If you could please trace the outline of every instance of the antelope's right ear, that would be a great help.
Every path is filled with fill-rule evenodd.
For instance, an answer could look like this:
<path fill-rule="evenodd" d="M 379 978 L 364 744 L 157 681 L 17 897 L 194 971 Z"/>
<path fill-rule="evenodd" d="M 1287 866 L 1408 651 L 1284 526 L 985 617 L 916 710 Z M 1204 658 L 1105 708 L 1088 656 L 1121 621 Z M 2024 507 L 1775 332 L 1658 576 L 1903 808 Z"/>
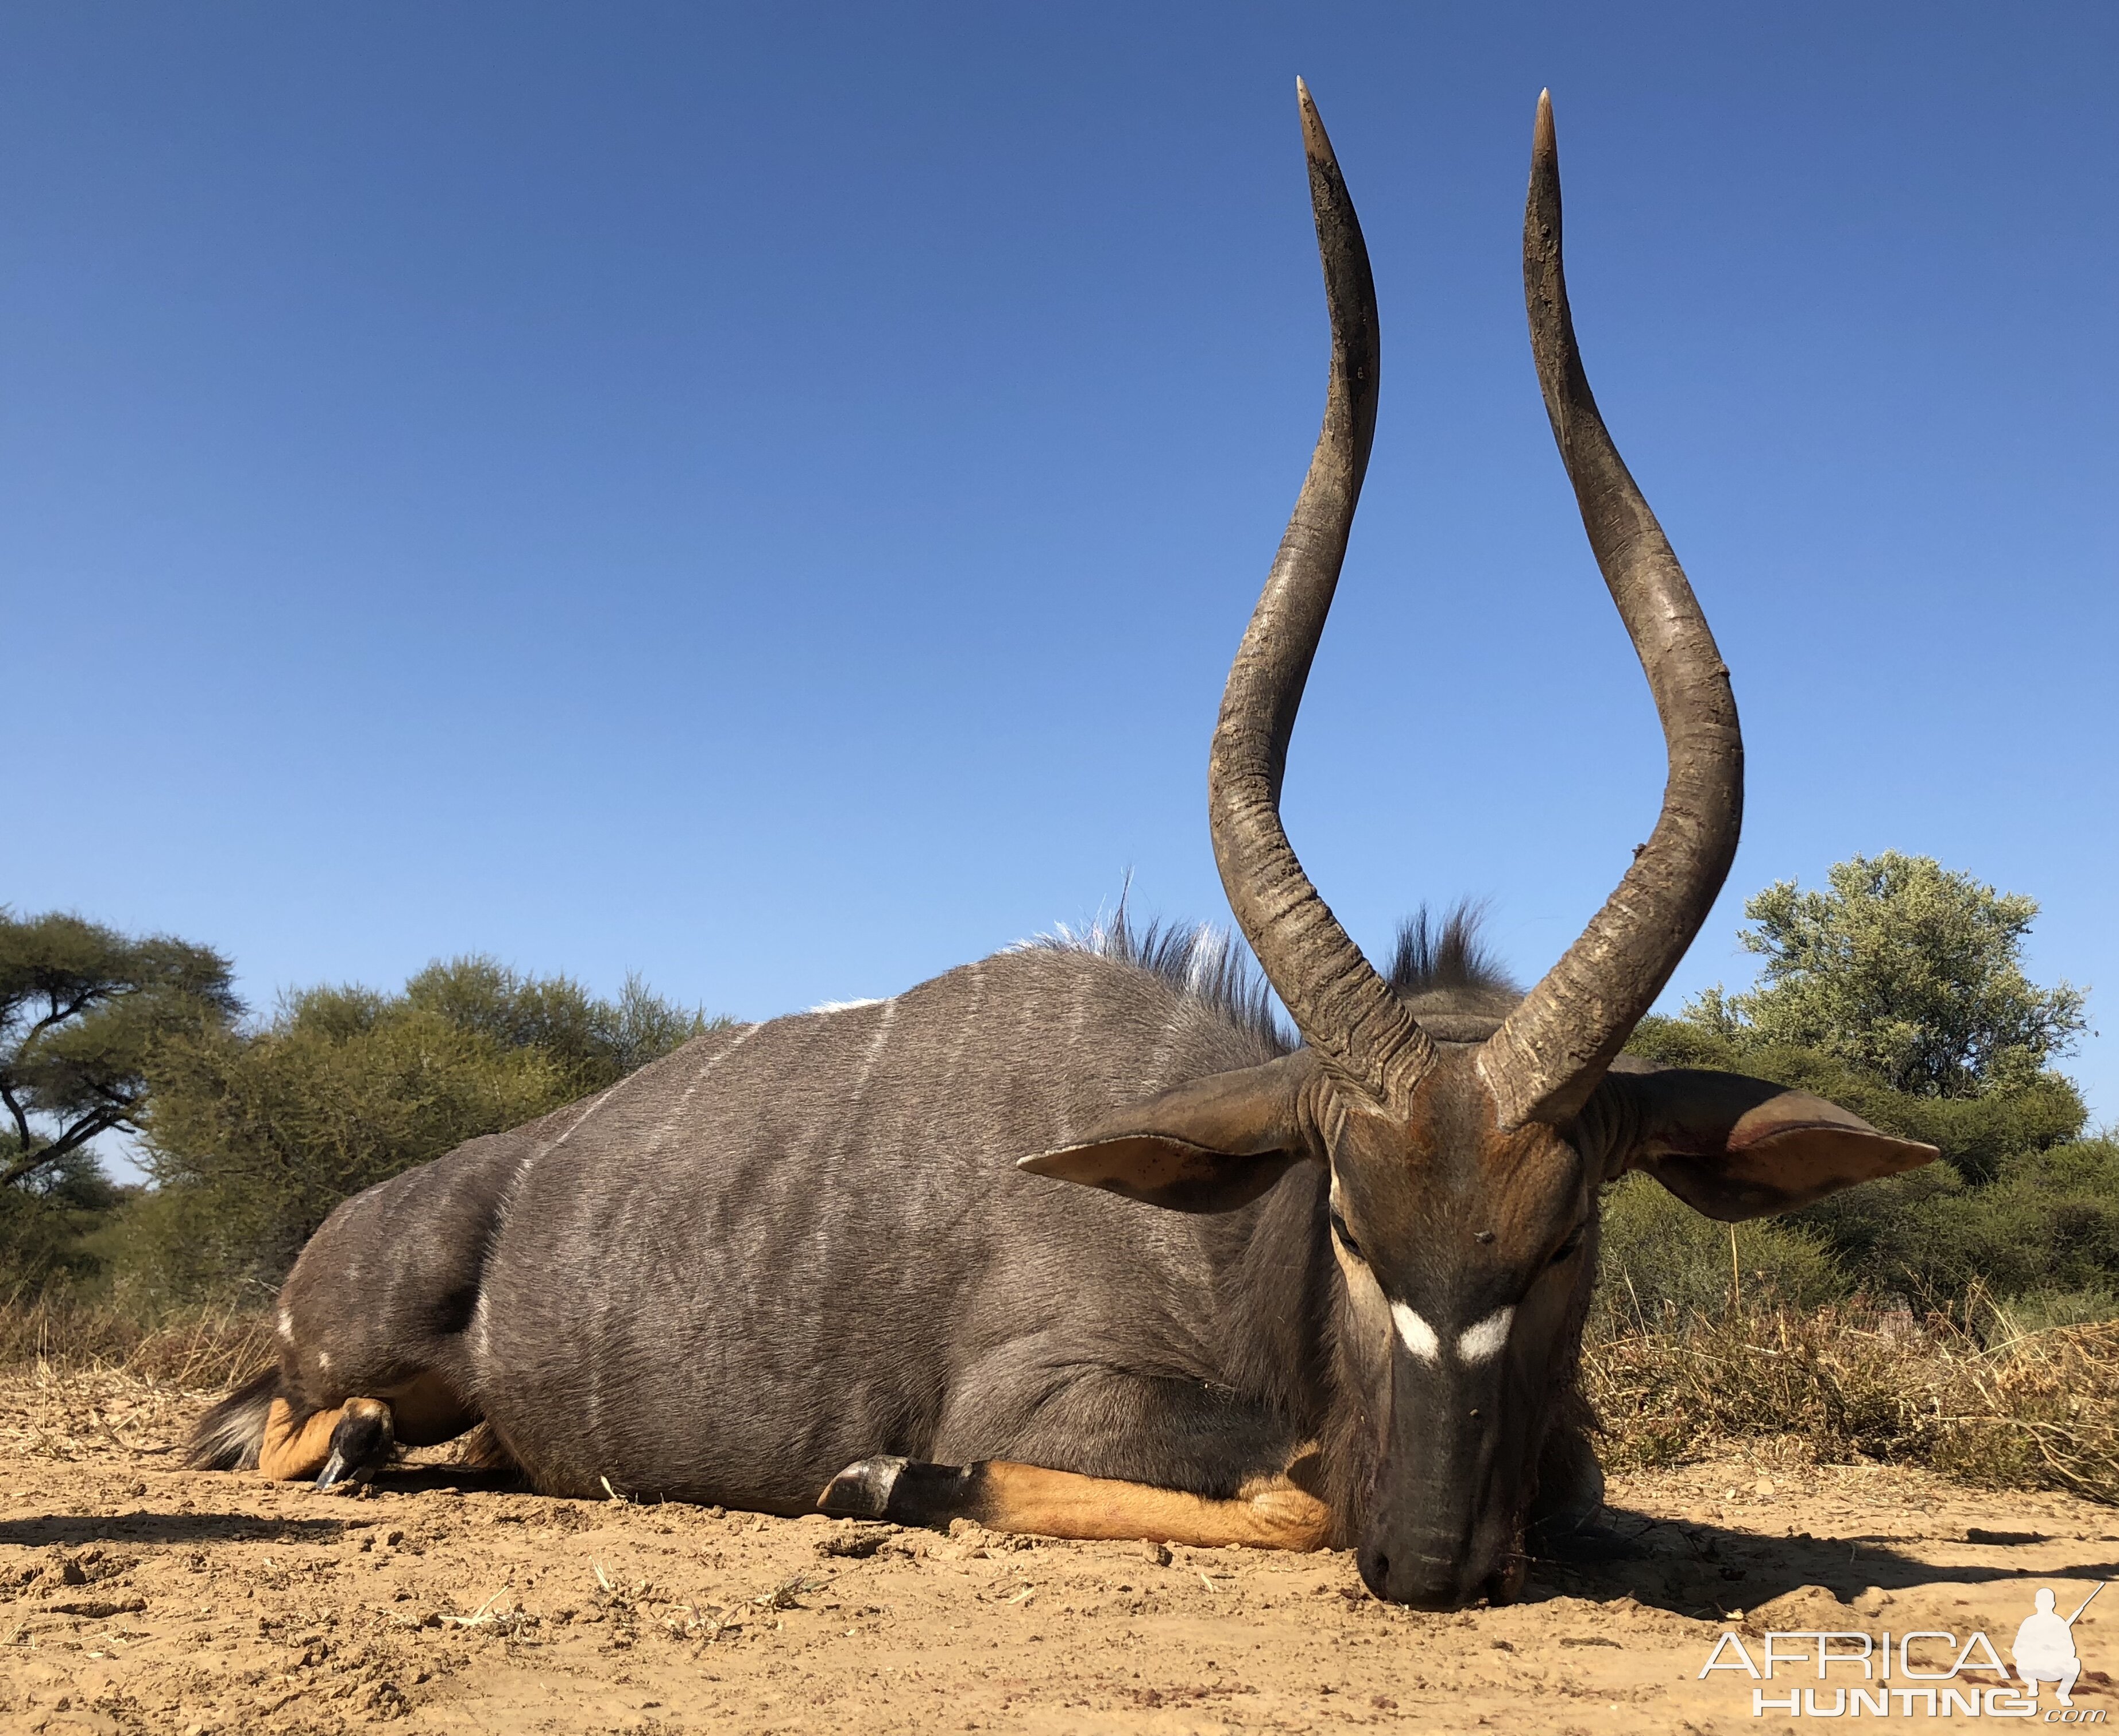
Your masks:
<path fill-rule="evenodd" d="M 1266 1064 L 1199 1079 L 1104 1115 L 1075 1144 L 1020 1159 L 1017 1167 L 1030 1174 L 1077 1182 L 1181 1212 L 1210 1213 L 1235 1209 L 1263 1195 L 1291 1164 L 1314 1153 L 1300 1113 L 1303 1088 L 1314 1074 L 1314 1056 L 1305 1049 Z"/>

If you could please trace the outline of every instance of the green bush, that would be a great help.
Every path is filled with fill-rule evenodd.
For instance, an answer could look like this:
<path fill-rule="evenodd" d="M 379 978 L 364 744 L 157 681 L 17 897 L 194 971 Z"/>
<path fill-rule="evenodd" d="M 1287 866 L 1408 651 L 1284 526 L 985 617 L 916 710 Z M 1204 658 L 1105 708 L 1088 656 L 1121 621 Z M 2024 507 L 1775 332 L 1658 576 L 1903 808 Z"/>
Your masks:
<path fill-rule="evenodd" d="M 1967 1314 L 1970 1298 L 1988 1295 L 2003 1299 L 2014 1317 L 2050 1326 L 2119 1316 L 2119 1142 L 2100 1138 L 2017 1154 L 1986 1186 L 1971 1185 L 1946 1161 L 1848 1190 L 1786 1218 L 1737 1227 L 1739 1270 L 1765 1271 L 1788 1301 L 1833 1293 L 1812 1285 L 1801 1261 L 1815 1254 L 1842 1282 L 1878 1300 L 1901 1297 L 1921 1311 Z M 1602 1309 L 1627 1311 L 1634 1295 L 1695 1311 L 1727 1296 L 1731 1283 L 1727 1228 L 1699 1218 L 1643 1177 L 1628 1177 L 1607 1195 Z M 1767 1237 L 1759 1254 L 1747 1251 L 1746 1235 Z M 1797 1237 L 1798 1256 L 1778 1238 Z"/>
<path fill-rule="evenodd" d="M 637 975 L 628 977 L 616 1002 L 598 1000 L 566 976 L 541 978 L 522 976 L 488 959 L 469 957 L 432 964 L 406 982 L 404 1005 L 415 1012 L 434 1014 L 459 1031 L 489 1037 L 504 1051 L 535 1052 L 566 1075 L 570 1100 L 603 1088 L 720 1022 L 679 1008 L 651 992 Z"/>
<path fill-rule="evenodd" d="M 1689 1019 L 1762 1042 L 1798 1045 L 1833 1056 L 1897 1091 L 1919 1097 L 1964 1099 L 2019 1088 L 2070 1049 L 2085 1026 L 2084 992 L 2064 981 L 2048 989 L 2033 984 L 2023 972 L 2022 948 L 2039 908 L 2034 898 L 1997 890 L 1929 858 L 1885 851 L 1872 859 L 1857 856 L 1829 869 L 1827 889 L 1803 893 L 1793 880 L 1776 883 L 1746 901 L 1740 944 L 1764 960 L 1756 986 L 1733 996 L 1715 986 L 1686 1007 Z"/>
<path fill-rule="evenodd" d="M 598 1001 L 567 978 L 526 978 L 480 959 L 430 966 L 395 996 L 359 987 L 317 988 L 287 998 L 270 1025 L 248 1033 L 205 1023 L 161 1043 L 154 1057 L 146 1160 L 157 1185 L 95 1239 L 117 1283 L 153 1300 L 172 1301 L 275 1287 L 303 1244 L 341 1200 L 475 1136 L 521 1125 L 608 1084 L 710 1027 L 707 1019 L 671 1007 L 632 982 L 618 1003 Z"/>
<path fill-rule="evenodd" d="M 157 1062 L 148 1161 L 160 1196 L 118 1235 L 138 1255 L 151 1240 L 169 1247 L 169 1283 L 182 1287 L 176 1265 L 192 1268 L 192 1277 L 273 1281 L 341 1199 L 474 1136 L 528 1121 L 570 1100 L 572 1079 L 536 1050 L 508 1051 L 486 1034 L 459 1028 L 438 1014 L 338 991 L 304 996 L 274 1027 L 252 1037 L 211 1031 L 165 1047 Z"/>
<path fill-rule="evenodd" d="M 1950 1307 L 1979 1288 L 2005 1299 L 2072 1293 L 2083 1297 L 2119 1290 L 2119 1143 L 2099 1138 L 2020 1153 L 2004 1161 L 1991 1183 L 1973 1186 L 1945 1163 L 1849 1191 L 1812 1206 L 1790 1220 L 1823 1236 L 1864 1287 L 1875 1293 L 1902 1293 L 1930 1307 Z"/>
<path fill-rule="evenodd" d="M 16 1186 L 0 1187 L 0 1291 L 31 1293 L 57 1280 L 86 1279 L 100 1269 L 100 1261 L 83 1237 L 107 1219 L 123 1196 L 103 1173 L 90 1149 L 80 1149 L 67 1153 Z"/>
<path fill-rule="evenodd" d="M 1814 1309 L 1844 1297 L 1852 1287 L 1848 1275 L 1822 1234 L 1784 1221 L 1760 1220 L 1732 1226 L 1707 1219 L 1645 1175 L 1624 1178 L 1607 1193 L 1603 1204 L 1597 1308 L 1600 1330 L 1649 1330 L 1691 1316 L 1718 1315 L 1737 1302 Z"/>
<path fill-rule="evenodd" d="M 2119 1143 L 2098 1139 L 2011 1158 L 1989 1186 L 1938 1195 L 1913 1215 L 1915 1228 L 1911 1265 L 1932 1282 L 1962 1291 L 1978 1280 L 2005 1298 L 2038 1291 L 2091 1291 L 2119 1286 Z"/>

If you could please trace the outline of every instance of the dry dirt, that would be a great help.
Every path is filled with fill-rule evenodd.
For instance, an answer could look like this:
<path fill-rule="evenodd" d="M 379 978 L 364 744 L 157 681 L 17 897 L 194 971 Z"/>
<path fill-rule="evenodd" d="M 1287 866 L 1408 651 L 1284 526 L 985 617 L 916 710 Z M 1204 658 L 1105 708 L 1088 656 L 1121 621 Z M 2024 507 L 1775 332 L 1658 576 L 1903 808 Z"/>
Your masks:
<path fill-rule="evenodd" d="M 174 1446 L 201 1403 L 116 1375 L 0 1383 L 0 1731 L 333 1732 L 384 1724 L 410 1732 L 1108 1731 L 1167 1733 L 1339 1729 L 1710 1733 L 1755 1728 L 1747 1676 L 1698 1673 L 1725 1627 L 1756 1649 L 1766 1628 L 1987 1632 L 2004 1655 L 2039 1585 L 2053 1585 L 2066 1611 L 2119 1565 L 2119 1512 L 2056 1496 L 1979 1494 L 1902 1469 L 1811 1467 L 1769 1451 L 1613 1481 L 1611 1521 L 1646 1553 L 1597 1566 L 1542 1566 L 1516 1605 L 1438 1617 L 1379 1605 L 1362 1591 L 1348 1557 L 1041 1542 L 661 1506 L 552 1500 L 494 1488 L 436 1463 L 407 1465 L 365 1499 L 173 1468 Z M 2119 1650 L 2119 1593 L 2081 1618 L 2077 1710 L 2112 1712 Z M 1887 1729 L 1948 1727 L 1916 1700 Z M 1771 1692 L 1817 1684 L 1783 1666 Z M 1973 1543 L 1971 1529 L 2037 1539 Z M 1915 1656 L 1947 1661 L 1932 1639 Z"/>

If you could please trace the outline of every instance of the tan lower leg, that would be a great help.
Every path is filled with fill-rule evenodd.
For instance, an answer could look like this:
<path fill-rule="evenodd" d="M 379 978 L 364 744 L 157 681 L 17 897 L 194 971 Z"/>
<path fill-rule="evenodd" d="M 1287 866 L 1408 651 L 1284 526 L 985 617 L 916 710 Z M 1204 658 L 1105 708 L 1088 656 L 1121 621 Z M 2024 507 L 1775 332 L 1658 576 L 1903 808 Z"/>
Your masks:
<path fill-rule="evenodd" d="M 381 1399 L 355 1398 L 336 1408 L 314 1413 L 296 1425 L 291 1408 L 284 1398 L 276 1398 L 270 1407 L 260 1450 L 258 1469 L 266 1476 L 281 1480 L 294 1480 L 317 1476 L 327 1462 L 332 1436 L 341 1419 L 362 1407 L 374 1407 L 387 1414 L 388 1408 Z"/>
<path fill-rule="evenodd" d="M 992 1529 L 1078 1539 L 1143 1539 L 1206 1547 L 1235 1544 L 1303 1552 L 1322 1547 L 1328 1533 L 1328 1512 L 1323 1502 L 1283 1476 L 1254 1480 L 1232 1499 L 1217 1500 L 1158 1488 L 1001 1461 L 983 1464 L 973 1493 L 971 1516 Z"/>
<path fill-rule="evenodd" d="M 481 1422 L 465 1437 L 453 1462 L 467 1469 L 520 1474 L 521 1467 L 514 1456 L 489 1423 Z"/>

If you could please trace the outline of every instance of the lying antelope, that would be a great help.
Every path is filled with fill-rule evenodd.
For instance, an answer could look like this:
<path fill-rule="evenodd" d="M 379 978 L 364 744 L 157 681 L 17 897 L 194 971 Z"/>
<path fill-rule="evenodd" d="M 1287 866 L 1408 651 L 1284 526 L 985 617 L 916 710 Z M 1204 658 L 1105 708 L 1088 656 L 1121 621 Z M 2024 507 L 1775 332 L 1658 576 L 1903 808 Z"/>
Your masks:
<path fill-rule="evenodd" d="M 1370 270 L 1355 211 L 1310 97 L 1298 92 L 1333 341 L 1324 425 L 1287 531 L 1231 671 L 1209 759 L 1212 839 L 1234 917 L 1302 1040 L 1287 1042 L 1230 963 L 1195 940 L 1030 945 L 955 970 L 887 1001 L 828 1009 L 706 1036 L 591 1099 L 512 1132 L 480 1139 L 345 1202 L 306 1246 L 280 1295 L 280 1360 L 202 1422 L 192 1462 L 333 1484 L 478 1425 L 536 1488 L 941 1525 L 953 1518 L 1057 1536 L 1351 1548 L 1377 1595 L 1438 1609 L 1514 1591 L 1530 1525 L 1570 1525 L 1596 1510 L 1602 1488 L 1574 1389 L 1581 1328 L 1595 1273 L 1599 1189 L 1640 1168 L 1708 1216 L 1732 1221 L 1783 1210 L 1934 1156 L 1812 1096 L 1727 1073 L 1649 1068 L 1619 1052 L 1704 921 L 1738 841 L 1742 749 L 1727 674 L 1684 573 L 1602 425 L 1579 357 L 1562 275 L 1560 184 L 1550 104 L 1540 100 L 1525 230 L 1526 295 L 1539 381 L 1592 547 L 1648 675 L 1667 742 L 1669 779 L 1656 830 L 1579 940 L 1527 996 L 1481 964 L 1462 925 L 1410 931 L 1389 974 L 1372 968 L 1311 886 L 1283 833 L 1277 806 L 1289 733 L 1341 568 L 1376 415 L 1379 341 Z"/>

